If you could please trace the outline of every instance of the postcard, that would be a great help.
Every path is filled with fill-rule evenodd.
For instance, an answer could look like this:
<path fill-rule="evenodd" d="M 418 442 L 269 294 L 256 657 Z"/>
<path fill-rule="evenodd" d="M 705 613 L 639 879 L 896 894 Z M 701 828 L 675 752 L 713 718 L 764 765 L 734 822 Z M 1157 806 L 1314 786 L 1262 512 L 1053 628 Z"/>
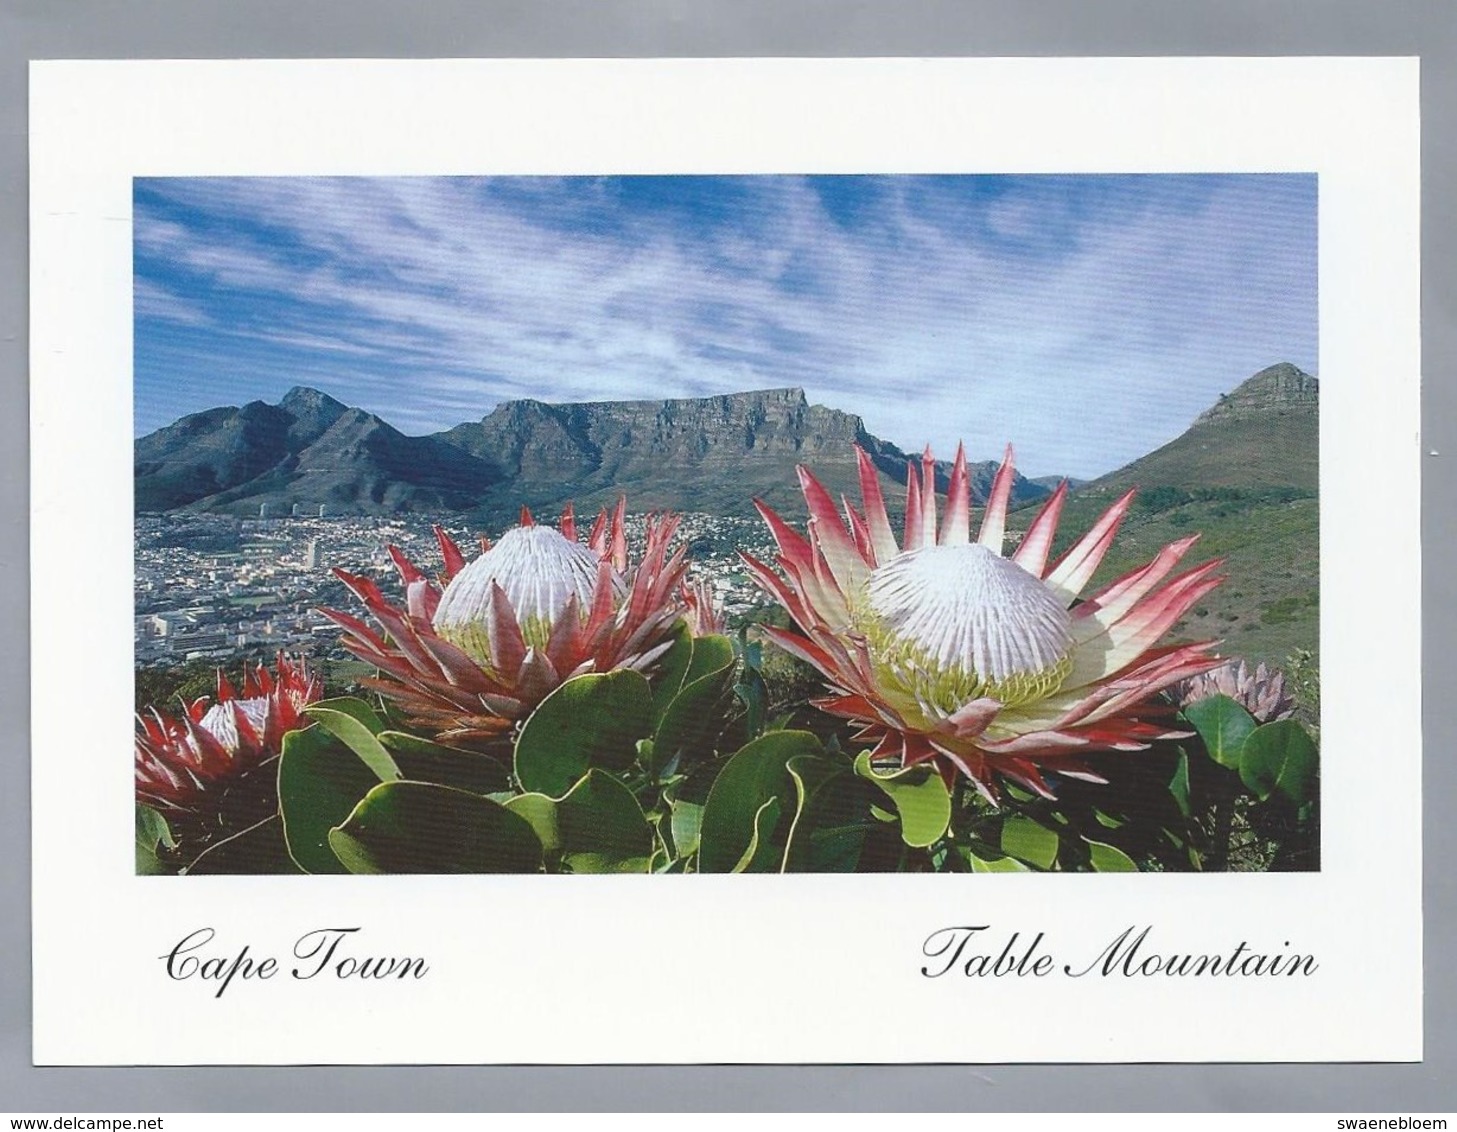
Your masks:
<path fill-rule="evenodd" d="M 32 68 L 34 1060 L 39 1064 L 1026 1062 L 1420 1060 L 1422 1027 L 1417 64 L 1400 59 L 727 60 L 46 62 Z"/>

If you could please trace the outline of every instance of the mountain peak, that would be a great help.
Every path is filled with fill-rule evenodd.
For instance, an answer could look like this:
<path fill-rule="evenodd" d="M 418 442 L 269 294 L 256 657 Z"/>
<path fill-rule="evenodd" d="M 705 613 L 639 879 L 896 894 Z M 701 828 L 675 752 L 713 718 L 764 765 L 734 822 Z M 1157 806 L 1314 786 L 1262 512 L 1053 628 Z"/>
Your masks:
<path fill-rule="evenodd" d="M 336 410 L 341 413 L 347 408 L 341 402 L 318 390 L 304 386 L 293 386 L 280 401 L 278 406 L 295 414 L 302 412 L 315 413 L 321 410 Z"/>
<path fill-rule="evenodd" d="M 1319 380 L 1290 363 L 1282 362 L 1263 369 L 1244 381 L 1231 392 L 1221 396 L 1218 402 L 1199 416 L 1195 424 L 1212 421 L 1250 419 L 1272 413 L 1284 413 L 1292 410 L 1313 409 L 1318 405 Z"/>

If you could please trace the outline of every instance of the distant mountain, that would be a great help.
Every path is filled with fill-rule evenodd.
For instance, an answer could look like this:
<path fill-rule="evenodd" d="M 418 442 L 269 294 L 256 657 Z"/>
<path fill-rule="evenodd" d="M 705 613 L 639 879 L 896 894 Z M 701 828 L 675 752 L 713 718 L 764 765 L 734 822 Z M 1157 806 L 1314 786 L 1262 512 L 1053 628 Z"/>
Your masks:
<path fill-rule="evenodd" d="M 776 389 L 694 399 L 557 404 L 526 400 L 503 403 L 482 419 L 429 437 L 405 437 L 378 418 L 312 390 L 294 389 L 275 407 L 258 402 L 189 416 L 136 442 L 137 508 L 143 511 L 179 508 L 255 513 L 260 505 L 325 504 L 335 513 L 435 509 L 465 510 L 500 519 L 524 504 L 549 511 L 572 500 L 581 510 L 592 510 L 626 492 L 633 510 L 654 508 L 750 515 L 754 497 L 791 512 L 802 506 L 794 465 L 807 464 L 832 492 L 858 498 L 858 474 L 852 445 L 860 444 L 883 474 L 888 501 L 903 497 L 907 454 L 867 432 L 860 417 L 809 403 L 801 389 Z M 997 464 L 991 460 L 972 466 L 974 496 L 983 501 Z M 1014 505 L 1041 497 L 1048 489 L 1017 476 L 1013 490 Z M 938 477 L 944 491 L 951 465 L 941 462 Z"/>
<path fill-rule="evenodd" d="M 346 406 L 318 391 L 295 387 L 275 407 L 256 400 L 239 408 L 219 408 L 188 416 L 135 442 L 135 504 L 137 511 L 161 511 L 182 508 L 250 515 L 265 504 L 284 509 L 298 503 L 311 509 L 324 504 L 332 513 L 379 513 L 469 508 L 492 486 L 496 477 L 491 467 L 432 437 L 408 437 L 372 414 Z"/>
<path fill-rule="evenodd" d="M 1185 433 L 1149 454 L 1072 492 L 1060 523 L 1057 553 L 1088 528 L 1119 494 L 1136 487 L 1136 499 L 1091 587 L 1095 587 L 1147 562 L 1163 545 L 1196 532 L 1202 536 L 1186 560 L 1191 563 L 1224 558 L 1227 580 L 1176 629 L 1185 636 L 1222 639 L 1225 654 L 1281 663 L 1297 648 L 1319 651 L 1318 379 L 1283 362 L 1255 373 L 1200 414 Z M 1024 527 L 1033 512 L 1014 517 L 1014 525 Z"/>

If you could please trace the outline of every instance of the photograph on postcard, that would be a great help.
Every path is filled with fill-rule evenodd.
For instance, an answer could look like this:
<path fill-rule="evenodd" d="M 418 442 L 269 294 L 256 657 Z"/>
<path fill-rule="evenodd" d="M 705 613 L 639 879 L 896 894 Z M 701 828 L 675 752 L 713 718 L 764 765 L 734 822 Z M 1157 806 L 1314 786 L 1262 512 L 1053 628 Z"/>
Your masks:
<path fill-rule="evenodd" d="M 1317 176 L 1250 173 L 444 177 L 139 177 L 133 181 L 136 868 L 139 873 L 1290 872 L 1320 869 Z"/>

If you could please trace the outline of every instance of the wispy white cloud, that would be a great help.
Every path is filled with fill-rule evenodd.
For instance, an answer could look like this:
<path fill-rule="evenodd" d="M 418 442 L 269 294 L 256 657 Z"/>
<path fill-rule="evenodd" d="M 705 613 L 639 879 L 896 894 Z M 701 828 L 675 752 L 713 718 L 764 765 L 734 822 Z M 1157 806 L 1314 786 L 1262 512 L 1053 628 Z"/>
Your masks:
<path fill-rule="evenodd" d="M 874 179 L 851 190 L 797 178 L 743 178 L 724 185 L 720 210 L 700 186 L 684 186 L 684 200 L 644 198 L 619 180 L 480 181 L 461 179 L 193 179 L 143 182 L 138 195 L 138 427 L 148 429 L 209 403 L 218 383 L 195 375 L 227 372 L 229 389 L 255 384 L 258 396 L 274 397 L 302 374 L 341 399 L 370 408 L 408 431 L 430 431 L 485 414 L 497 401 L 524 396 L 560 401 L 687 396 L 797 383 L 821 402 L 862 414 L 870 430 L 906 446 L 951 450 L 962 437 L 979 457 L 1015 441 L 1024 468 L 1088 475 L 1113 468 L 1177 435 L 1200 410 L 1255 369 L 1282 359 L 1315 366 L 1314 197 L 1310 179 L 1237 178 L 1019 181 L 982 200 L 967 180 Z"/>
<path fill-rule="evenodd" d="M 186 298 L 146 278 L 138 277 L 133 282 L 134 317 L 158 320 L 182 326 L 201 327 L 212 325 L 211 321 L 198 305 Z"/>

